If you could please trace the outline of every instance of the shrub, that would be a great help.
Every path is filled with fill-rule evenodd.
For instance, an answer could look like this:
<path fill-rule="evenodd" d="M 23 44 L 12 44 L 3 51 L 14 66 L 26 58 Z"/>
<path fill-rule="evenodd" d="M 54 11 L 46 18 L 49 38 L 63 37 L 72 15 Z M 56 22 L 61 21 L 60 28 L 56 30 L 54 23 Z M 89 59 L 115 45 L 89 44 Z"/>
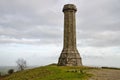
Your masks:
<path fill-rule="evenodd" d="M 12 74 L 14 71 L 14 69 L 10 69 L 9 71 L 8 69 L 8 74 Z"/>

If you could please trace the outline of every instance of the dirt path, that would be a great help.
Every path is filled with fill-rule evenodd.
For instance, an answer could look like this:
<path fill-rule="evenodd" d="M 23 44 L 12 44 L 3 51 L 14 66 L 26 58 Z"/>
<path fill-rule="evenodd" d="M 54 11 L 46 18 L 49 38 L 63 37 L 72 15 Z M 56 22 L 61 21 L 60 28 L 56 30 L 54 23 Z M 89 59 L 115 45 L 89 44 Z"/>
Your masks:
<path fill-rule="evenodd" d="M 100 70 L 97 69 L 95 70 L 90 70 L 89 74 L 90 73 L 93 74 L 93 78 L 92 76 L 89 80 L 120 80 L 120 70 L 108 69 L 98 69 Z"/>
<path fill-rule="evenodd" d="M 0 77 L 0 80 L 4 79 L 1 77 Z"/>

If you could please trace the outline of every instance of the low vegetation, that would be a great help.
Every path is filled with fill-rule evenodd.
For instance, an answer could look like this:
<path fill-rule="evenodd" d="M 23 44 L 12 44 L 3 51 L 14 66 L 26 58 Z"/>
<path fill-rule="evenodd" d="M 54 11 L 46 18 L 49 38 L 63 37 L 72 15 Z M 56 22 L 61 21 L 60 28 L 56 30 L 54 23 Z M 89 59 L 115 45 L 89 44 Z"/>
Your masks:
<path fill-rule="evenodd" d="M 45 66 L 32 69 L 20 71 L 18 72 L 16 72 L 4 78 L 3 80 L 89 80 L 87 79 L 93 75 L 87 73 L 86 70 L 92 69 L 93 68 L 83 67 L 71 67 L 61 66 L 51 65 L 47 65 L 49 66 Z"/>
<path fill-rule="evenodd" d="M 14 69 L 10 69 L 9 71 L 8 69 L 8 74 L 12 74 L 14 71 Z"/>
<path fill-rule="evenodd" d="M 120 70 L 120 68 L 110 67 L 102 67 L 102 69 L 109 69 Z"/>

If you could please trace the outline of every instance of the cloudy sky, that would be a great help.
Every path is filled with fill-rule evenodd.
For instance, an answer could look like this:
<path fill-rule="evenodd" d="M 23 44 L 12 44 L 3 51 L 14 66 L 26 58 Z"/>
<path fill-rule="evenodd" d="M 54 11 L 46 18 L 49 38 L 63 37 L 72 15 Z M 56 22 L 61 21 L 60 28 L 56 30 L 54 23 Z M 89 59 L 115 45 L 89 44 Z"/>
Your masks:
<path fill-rule="evenodd" d="M 60 54 L 63 47 L 63 33 L 64 15 L 62 11 L 64 4 L 66 4 L 71 3 L 76 5 L 78 10 L 76 14 L 77 34 L 77 47 L 80 53 L 84 65 L 99 66 L 109 66 L 120 67 L 119 60 L 120 62 L 120 0 L 0 0 L 0 66 L 16 65 L 16 60 L 20 58 L 24 58 L 27 61 L 28 65 L 44 65 L 52 63 L 57 63 Z"/>

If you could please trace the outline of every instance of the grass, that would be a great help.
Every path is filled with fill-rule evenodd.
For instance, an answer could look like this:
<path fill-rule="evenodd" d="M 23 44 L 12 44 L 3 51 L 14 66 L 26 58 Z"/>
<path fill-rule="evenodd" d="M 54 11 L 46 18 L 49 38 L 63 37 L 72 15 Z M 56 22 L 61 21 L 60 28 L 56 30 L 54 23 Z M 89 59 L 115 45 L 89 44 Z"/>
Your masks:
<path fill-rule="evenodd" d="M 85 67 L 75 67 L 61 66 L 51 65 L 47 65 L 49 66 L 45 66 L 32 69 L 22 71 L 14 73 L 13 74 L 8 76 L 3 79 L 4 80 L 89 80 L 87 79 L 93 75 L 87 73 L 86 70 L 92 69 L 91 68 Z"/>

